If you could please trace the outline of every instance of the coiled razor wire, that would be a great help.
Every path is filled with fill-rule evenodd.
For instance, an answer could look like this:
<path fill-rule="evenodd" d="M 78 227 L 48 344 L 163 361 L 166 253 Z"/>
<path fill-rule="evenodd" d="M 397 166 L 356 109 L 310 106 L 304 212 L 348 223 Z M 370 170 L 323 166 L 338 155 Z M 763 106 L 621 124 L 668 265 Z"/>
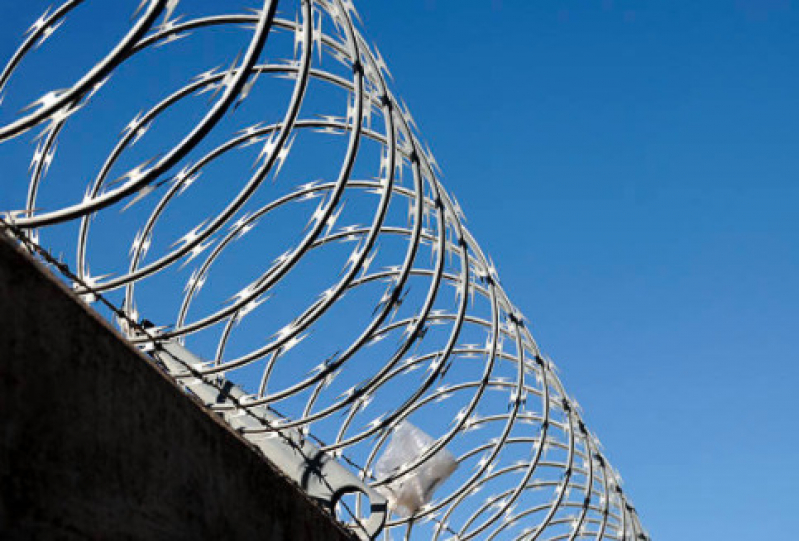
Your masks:
<path fill-rule="evenodd" d="M 75 253 L 60 264 L 71 269 L 76 292 L 114 321 L 132 342 L 143 347 L 154 340 L 178 340 L 208 362 L 191 368 L 204 376 L 218 375 L 238 384 L 249 394 L 248 405 L 266 405 L 283 415 L 279 429 L 296 428 L 324 443 L 321 448 L 346 463 L 363 481 L 378 489 L 410 475 L 444 447 L 456 455 L 459 468 L 412 517 L 394 513 L 384 530 L 385 539 L 648 539 L 616 473 L 603 457 L 599 441 L 584 425 L 578 404 L 565 393 L 552 362 L 540 352 L 521 315 L 502 290 L 494 267 L 467 230 L 459 203 L 440 185 L 440 172 L 405 105 L 389 89 L 390 74 L 378 51 L 363 38 L 352 0 L 268 0 L 232 7 L 229 2 L 153 0 L 136 3 L 71 0 L 47 10 L 33 1 L 9 8 L 8 21 L 38 18 L 18 44 L 3 33 L 0 54 L 9 59 L 0 75 L 0 152 L 4 220 L 38 246 Z M 372 471 L 394 429 L 406 419 L 435 438 L 435 444 L 384 479 Z M 143 317 L 156 324 L 152 335 L 136 331 Z"/>

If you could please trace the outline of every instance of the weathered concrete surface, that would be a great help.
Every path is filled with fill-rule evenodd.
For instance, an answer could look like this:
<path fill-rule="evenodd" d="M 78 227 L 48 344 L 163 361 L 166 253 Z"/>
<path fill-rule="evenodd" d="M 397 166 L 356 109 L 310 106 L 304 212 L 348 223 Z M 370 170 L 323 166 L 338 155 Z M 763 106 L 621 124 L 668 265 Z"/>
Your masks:
<path fill-rule="evenodd" d="M 0 539 L 86 539 L 341 540 L 354 539 L 238 436 L 194 403 L 101 319 L 72 296 L 67 289 L 0 234 Z"/>

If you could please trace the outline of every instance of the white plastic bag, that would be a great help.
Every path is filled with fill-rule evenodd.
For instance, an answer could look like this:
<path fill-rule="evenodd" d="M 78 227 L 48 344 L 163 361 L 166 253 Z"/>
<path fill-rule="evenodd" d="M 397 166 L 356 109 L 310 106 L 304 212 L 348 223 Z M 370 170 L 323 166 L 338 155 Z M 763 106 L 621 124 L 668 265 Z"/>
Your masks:
<path fill-rule="evenodd" d="M 442 448 L 427 460 L 407 474 L 378 488 L 380 492 L 389 499 L 393 510 L 404 516 L 413 515 L 419 508 L 431 501 L 434 491 L 457 469 L 457 461 L 452 453 Z M 407 421 L 402 421 L 394 431 L 387 447 L 375 466 L 375 472 L 378 480 L 386 479 L 417 459 L 436 442 L 433 438 Z"/>

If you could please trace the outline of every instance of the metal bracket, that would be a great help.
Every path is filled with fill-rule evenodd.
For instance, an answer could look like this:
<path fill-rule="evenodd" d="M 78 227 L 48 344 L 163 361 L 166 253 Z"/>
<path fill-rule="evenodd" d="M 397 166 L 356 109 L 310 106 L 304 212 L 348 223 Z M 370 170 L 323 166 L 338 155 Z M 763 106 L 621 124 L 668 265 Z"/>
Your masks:
<path fill-rule="evenodd" d="M 213 411 L 221 415 L 228 424 L 254 445 L 259 448 L 268 459 L 294 481 L 309 495 L 334 514 L 336 506 L 344 495 L 350 493 L 362 493 L 369 501 L 370 516 L 350 525 L 361 539 L 375 539 L 384 527 L 388 513 L 388 503 L 386 498 L 370 487 L 329 455 L 311 443 L 296 428 L 282 429 L 265 433 L 259 430 L 266 426 L 278 426 L 282 420 L 264 405 L 247 406 L 249 397 L 240 387 L 215 375 L 199 377 L 187 368 L 206 364 L 175 340 L 159 343 L 149 353 L 162 364 L 168 373 Z"/>

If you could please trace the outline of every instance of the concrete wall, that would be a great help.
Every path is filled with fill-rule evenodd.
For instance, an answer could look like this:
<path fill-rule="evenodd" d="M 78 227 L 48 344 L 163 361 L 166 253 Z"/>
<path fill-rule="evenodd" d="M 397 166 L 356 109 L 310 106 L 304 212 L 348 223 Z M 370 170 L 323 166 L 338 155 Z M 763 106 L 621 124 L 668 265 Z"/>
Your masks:
<path fill-rule="evenodd" d="M 319 540 L 354 539 L 235 433 L 199 407 L 135 349 L 127 344 L 105 321 L 85 307 L 68 290 L 0 234 L 0 539 L 206 539 Z"/>

